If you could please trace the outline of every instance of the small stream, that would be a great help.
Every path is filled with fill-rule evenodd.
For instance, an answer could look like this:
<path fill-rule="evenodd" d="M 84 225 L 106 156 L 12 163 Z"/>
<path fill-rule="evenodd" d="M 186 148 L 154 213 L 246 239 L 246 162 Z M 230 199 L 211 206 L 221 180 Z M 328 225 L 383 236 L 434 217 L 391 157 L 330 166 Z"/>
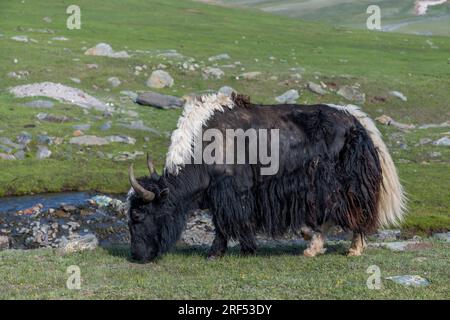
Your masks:
<path fill-rule="evenodd" d="M 0 198 L 0 213 L 11 212 L 15 212 L 29 208 L 39 203 L 44 206 L 43 210 L 46 210 L 50 208 L 58 208 L 62 204 L 68 204 L 78 206 L 86 204 L 87 200 L 91 198 L 95 195 L 94 193 L 82 192 L 65 192 L 63 193 L 53 193 L 30 195 L 24 196 L 6 197 Z"/>

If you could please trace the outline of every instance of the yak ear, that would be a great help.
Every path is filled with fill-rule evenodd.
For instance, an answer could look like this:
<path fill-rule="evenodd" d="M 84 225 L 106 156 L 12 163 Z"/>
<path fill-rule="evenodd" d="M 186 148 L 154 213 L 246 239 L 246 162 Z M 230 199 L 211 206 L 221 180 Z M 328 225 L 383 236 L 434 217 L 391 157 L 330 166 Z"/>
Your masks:
<path fill-rule="evenodd" d="M 169 195 L 169 188 L 164 188 L 164 190 L 163 188 L 159 194 L 159 199 L 162 201 L 166 200 Z"/>

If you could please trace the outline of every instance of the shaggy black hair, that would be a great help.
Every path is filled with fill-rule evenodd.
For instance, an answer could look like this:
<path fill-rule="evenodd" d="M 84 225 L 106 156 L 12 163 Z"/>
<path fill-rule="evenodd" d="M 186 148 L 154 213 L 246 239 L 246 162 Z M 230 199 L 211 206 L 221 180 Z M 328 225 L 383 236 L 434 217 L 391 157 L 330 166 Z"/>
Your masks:
<path fill-rule="evenodd" d="M 251 105 L 247 98 L 235 97 L 236 107 L 224 113 L 216 113 L 208 122 L 205 127 L 222 130 L 241 128 L 267 129 L 276 128 L 280 130 L 280 157 L 278 173 L 272 176 L 259 175 L 261 164 L 223 165 L 185 165 L 177 175 L 166 173 L 161 177 L 155 175 L 139 179 L 141 186 L 156 193 L 156 200 L 147 204 L 134 195 L 130 200 L 130 228 L 132 239 L 132 255 L 139 260 L 151 260 L 170 249 L 179 238 L 186 222 L 190 209 L 206 208 L 210 210 L 215 227 L 216 237 L 210 251 L 211 256 L 223 254 L 229 239 L 239 240 L 243 252 L 250 253 L 256 249 L 255 239 L 256 233 L 264 233 L 277 238 L 289 231 L 298 232 L 301 226 L 305 225 L 316 231 L 327 221 L 348 230 L 363 234 L 372 233 L 378 226 L 378 213 L 377 208 L 382 178 L 381 166 L 377 151 L 367 132 L 354 116 L 325 105 L 304 106 L 300 105 L 281 105 L 271 106 Z M 170 190 L 166 196 L 164 190 Z"/>

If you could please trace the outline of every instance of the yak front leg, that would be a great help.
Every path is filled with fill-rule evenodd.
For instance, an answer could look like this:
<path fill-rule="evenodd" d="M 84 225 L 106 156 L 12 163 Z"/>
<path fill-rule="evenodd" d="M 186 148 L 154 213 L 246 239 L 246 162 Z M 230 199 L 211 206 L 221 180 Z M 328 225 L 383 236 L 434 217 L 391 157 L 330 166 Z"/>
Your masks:
<path fill-rule="evenodd" d="M 251 255 L 255 254 L 257 245 L 256 246 L 256 241 L 254 235 L 250 232 L 249 232 L 244 236 L 239 237 L 240 249 L 241 254 L 244 255 Z"/>
<path fill-rule="evenodd" d="M 310 229 L 304 231 L 302 227 L 302 234 L 305 239 L 306 240 L 310 240 L 308 247 L 308 248 L 304 250 L 303 255 L 309 257 L 313 257 L 319 254 L 323 254 L 326 250 L 324 247 L 325 241 L 325 237 L 323 233 L 321 232 L 315 232 Z"/>
<path fill-rule="evenodd" d="M 207 258 L 209 260 L 213 260 L 222 256 L 226 253 L 228 244 L 228 240 L 226 236 L 216 229 L 215 236 L 215 237 L 208 253 Z"/>
<path fill-rule="evenodd" d="M 348 256 L 361 256 L 364 250 L 364 249 L 367 245 L 365 239 L 365 235 L 362 233 L 358 233 L 354 232 L 352 241 L 351 246 L 348 252 Z"/>

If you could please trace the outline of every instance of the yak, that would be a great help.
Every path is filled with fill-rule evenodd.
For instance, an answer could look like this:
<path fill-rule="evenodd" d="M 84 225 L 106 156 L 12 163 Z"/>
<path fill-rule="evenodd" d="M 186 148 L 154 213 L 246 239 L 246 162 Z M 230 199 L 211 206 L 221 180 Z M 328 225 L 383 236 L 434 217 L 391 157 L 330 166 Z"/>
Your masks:
<path fill-rule="evenodd" d="M 131 256 L 134 261 L 151 262 L 172 248 L 181 235 L 191 211 L 197 209 L 209 209 L 215 229 L 215 237 L 207 255 L 210 260 L 225 255 L 229 239 L 238 240 L 242 254 L 253 254 L 256 249 L 256 234 L 264 234 L 277 239 L 289 231 L 310 241 L 303 254 L 312 257 L 324 252 L 325 233 L 332 226 L 338 226 L 344 230 L 354 232 L 348 256 L 361 256 L 366 245 L 365 237 L 379 228 L 400 223 L 405 215 L 405 196 L 394 164 L 380 133 L 371 119 L 355 105 L 299 105 L 295 104 L 267 105 L 253 104 L 247 96 L 234 94 L 230 96 L 219 93 L 192 97 L 186 101 L 176 129 L 172 133 L 164 169 L 161 175 L 156 172 L 152 160 L 148 159 L 149 176 L 136 178 L 131 164 L 129 170 L 130 190 L 127 197 L 131 243 Z M 228 163 L 224 161 L 213 163 L 200 163 L 193 161 L 195 148 L 206 149 L 205 142 L 199 138 L 208 128 L 224 133 L 230 129 L 278 129 L 279 164 L 276 173 L 268 175 L 261 174 L 262 162 Z M 230 147 L 225 143 L 223 149 L 214 151 L 223 158 Z M 247 147 L 253 147 L 247 142 Z"/>

